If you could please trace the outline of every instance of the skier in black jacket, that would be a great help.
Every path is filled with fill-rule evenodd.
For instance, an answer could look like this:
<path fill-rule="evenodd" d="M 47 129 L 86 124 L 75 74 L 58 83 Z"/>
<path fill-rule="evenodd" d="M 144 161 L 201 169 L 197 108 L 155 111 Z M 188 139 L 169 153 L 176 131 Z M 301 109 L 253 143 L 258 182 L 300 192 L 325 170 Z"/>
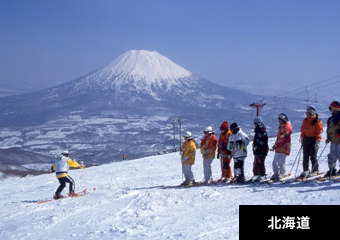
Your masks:
<path fill-rule="evenodd" d="M 254 176 L 252 177 L 252 181 L 259 181 L 265 179 L 266 172 L 265 165 L 265 161 L 267 154 L 269 150 L 268 143 L 268 136 L 266 130 L 266 128 L 260 115 L 254 119 L 254 124 L 255 128 L 254 130 L 255 134 L 253 142 L 253 152 L 254 156 L 253 171 Z"/>

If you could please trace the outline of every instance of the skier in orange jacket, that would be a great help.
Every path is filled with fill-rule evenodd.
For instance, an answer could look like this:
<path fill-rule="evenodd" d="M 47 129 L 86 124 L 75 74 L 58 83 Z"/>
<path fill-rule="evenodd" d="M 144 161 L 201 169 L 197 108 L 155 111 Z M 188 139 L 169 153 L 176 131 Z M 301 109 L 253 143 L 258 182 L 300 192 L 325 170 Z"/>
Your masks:
<path fill-rule="evenodd" d="M 322 121 L 318 117 L 318 115 L 315 108 L 309 106 L 306 110 L 306 117 L 303 121 L 301 128 L 301 135 L 300 141 L 302 145 L 303 149 L 303 171 L 299 177 L 309 177 L 317 175 L 319 168 L 317 160 L 317 153 L 320 145 L 320 141 L 322 140 L 321 134 L 323 131 L 323 125 Z M 312 164 L 311 172 L 309 172 L 309 158 Z"/>
<path fill-rule="evenodd" d="M 229 139 L 229 137 L 232 133 L 229 128 L 229 124 L 228 121 L 225 121 L 221 124 L 220 129 L 221 133 L 218 140 L 218 151 L 217 158 L 220 158 L 221 164 L 221 179 L 218 181 L 224 182 L 228 182 L 232 180 L 232 170 L 230 166 L 230 163 L 232 159 L 228 153 L 227 151 L 227 147 Z"/>
<path fill-rule="evenodd" d="M 278 132 L 276 141 L 271 150 L 271 151 L 275 151 L 274 159 L 273 160 L 272 165 L 274 174 L 272 175 L 271 179 L 277 181 L 281 178 L 285 176 L 286 172 L 286 165 L 285 161 L 287 156 L 290 155 L 291 147 L 291 143 L 292 125 L 287 116 L 283 113 L 281 113 L 278 117 L 279 124 L 280 124 Z"/>

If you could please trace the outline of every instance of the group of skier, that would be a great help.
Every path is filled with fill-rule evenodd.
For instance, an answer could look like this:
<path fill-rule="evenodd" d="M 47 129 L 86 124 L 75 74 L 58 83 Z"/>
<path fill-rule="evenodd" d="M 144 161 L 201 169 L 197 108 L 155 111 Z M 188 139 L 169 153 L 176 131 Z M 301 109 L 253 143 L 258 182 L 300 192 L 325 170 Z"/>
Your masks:
<path fill-rule="evenodd" d="M 207 184 L 212 181 L 212 174 L 211 165 L 217 153 L 217 158 L 220 159 L 221 167 L 221 178 L 217 181 L 226 182 L 233 181 L 241 183 L 245 181 L 244 166 L 244 162 L 248 153 L 247 148 L 250 142 L 249 138 L 235 122 L 229 126 L 228 121 L 224 121 L 220 126 L 220 135 L 218 141 L 210 125 L 203 131 L 204 137 L 200 144 L 200 149 L 203 159 L 203 165 L 204 179 L 200 183 Z M 253 122 L 255 135 L 253 140 L 252 149 L 254 157 L 253 166 L 253 174 L 252 181 L 259 181 L 266 178 L 265 160 L 269 151 L 275 151 L 272 165 L 273 171 L 272 180 L 278 180 L 286 175 L 286 157 L 290 154 L 291 148 L 291 143 L 292 125 L 285 114 L 282 113 L 278 115 L 279 128 L 275 143 L 269 150 L 268 144 L 268 137 L 265 124 L 260 116 L 256 117 Z M 323 124 L 319 117 L 314 107 L 307 107 L 306 112 L 306 118 L 302 121 L 300 140 L 303 153 L 303 171 L 299 177 L 304 177 L 315 176 L 319 170 L 317 155 L 322 138 Z M 340 161 L 340 102 L 334 101 L 330 104 L 329 109 L 331 116 L 327 121 L 327 133 L 326 144 L 330 143 L 330 152 L 328 155 L 328 164 L 329 170 L 324 176 L 331 176 L 340 175 L 340 169 L 337 173 L 336 166 L 336 160 Z M 56 176 L 60 184 L 55 193 L 54 199 L 62 198 L 61 192 L 65 187 L 69 182 L 69 196 L 75 196 L 75 182 L 68 174 L 69 167 L 84 167 L 83 162 L 79 165 L 76 161 L 72 161 L 69 157 L 69 153 L 66 149 L 59 156 L 52 167 L 50 172 L 56 172 Z M 191 167 L 195 163 L 196 149 L 196 143 L 192 136 L 191 132 L 187 131 L 184 135 L 184 143 L 182 144 L 180 153 L 182 165 L 182 171 L 185 179 L 181 185 L 191 185 L 195 183 L 194 176 Z M 313 168 L 308 168 L 310 160 Z M 230 165 L 233 159 L 233 172 Z"/>
<path fill-rule="evenodd" d="M 249 138 L 235 122 L 229 126 L 228 121 L 224 121 L 220 126 L 220 135 L 218 141 L 210 125 L 203 131 L 204 137 L 199 145 L 203 160 L 203 165 L 204 179 L 199 183 L 207 184 L 212 181 L 212 176 L 211 165 L 217 153 L 217 158 L 220 159 L 221 167 L 221 178 L 217 181 L 224 182 L 228 182 L 232 181 L 241 183 L 245 181 L 244 166 L 244 162 L 247 156 L 247 148 L 250 142 Z M 275 144 L 269 149 L 266 127 L 261 116 L 257 116 L 254 120 L 254 137 L 252 147 L 254 157 L 253 166 L 253 174 L 252 181 L 259 181 L 266 178 L 265 160 L 269 151 L 275 152 L 272 164 L 273 174 L 270 179 L 276 181 L 286 176 L 286 157 L 290 155 L 291 149 L 291 143 L 292 125 L 285 114 L 282 113 L 278 115 L 279 126 Z M 319 174 L 319 168 L 317 156 L 322 138 L 320 133 L 323 133 L 323 124 L 314 107 L 306 107 L 306 118 L 302 121 L 300 139 L 303 156 L 303 170 L 299 177 L 310 177 Z M 340 175 L 340 170 L 336 173 L 336 161 L 340 159 L 340 103 L 334 100 L 330 105 L 331 116 L 327 121 L 327 133 L 326 144 L 330 143 L 330 152 L 328 155 L 328 164 L 329 170 L 324 176 L 329 176 Z M 191 167 L 195 163 L 196 145 L 191 133 L 187 131 L 184 135 L 185 140 L 180 151 L 183 175 L 185 179 L 181 185 L 193 185 L 195 181 Z M 233 172 L 230 165 L 233 159 Z M 311 161 L 311 169 L 309 166 Z"/>

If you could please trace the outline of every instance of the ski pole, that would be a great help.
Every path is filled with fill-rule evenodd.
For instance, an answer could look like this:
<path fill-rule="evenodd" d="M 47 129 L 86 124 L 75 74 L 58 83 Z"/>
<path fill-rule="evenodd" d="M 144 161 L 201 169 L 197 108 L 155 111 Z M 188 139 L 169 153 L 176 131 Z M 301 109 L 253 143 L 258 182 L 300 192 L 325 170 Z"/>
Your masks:
<path fill-rule="evenodd" d="M 300 162 L 301 157 L 303 150 L 302 145 L 301 148 L 300 155 L 299 155 L 297 164 L 296 171 L 295 175 L 297 176 L 298 172 L 298 170 Z"/>
<path fill-rule="evenodd" d="M 181 120 L 179 117 L 178 120 L 180 127 L 180 152 L 182 150 L 181 137 Z M 183 171 L 183 167 L 184 167 L 182 162 L 182 183 L 184 181 L 183 174 L 184 176 Z"/>
<path fill-rule="evenodd" d="M 311 172 L 313 172 L 314 169 L 318 163 L 318 162 L 324 151 L 328 144 L 327 142 L 326 144 L 322 151 L 317 159 L 317 160 L 314 165 Z"/>
<path fill-rule="evenodd" d="M 224 142 L 222 142 L 221 145 L 222 145 L 221 150 L 220 160 L 221 162 L 220 161 L 221 165 L 221 180 L 222 182 L 223 174 L 223 164 L 224 154 L 222 150 L 223 148 L 224 150 Z M 219 150 L 217 149 L 218 154 L 219 152 Z"/>
<path fill-rule="evenodd" d="M 223 159 L 224 154 L 221 153 L 220 159 L 221 163 L 221 180 L 222 182 L 223 174 L 223 163 L 224 157 Z"/>
<path fill-rule="evenodd" d="M 184 182 L 183 173 L 183 167 L 184 167 L 182 162 L 182 184 Z"/>
<path fill-rule="evenodd" d="M 301 153 L 302 149 L 302 144 L 301 146 L 294 161 L 293 165 L 289 173 L 290 175 L 295 165 L 297 159 Z"/>

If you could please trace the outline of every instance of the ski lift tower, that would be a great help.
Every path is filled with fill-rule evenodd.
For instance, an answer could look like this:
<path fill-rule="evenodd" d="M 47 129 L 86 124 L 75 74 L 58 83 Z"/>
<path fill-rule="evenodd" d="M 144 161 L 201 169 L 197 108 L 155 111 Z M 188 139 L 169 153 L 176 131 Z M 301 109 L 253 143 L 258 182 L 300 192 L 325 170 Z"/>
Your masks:
<path fill-rule="evenodd" d="M 175 141 L 175 127 L 176 123 L 178 123 L 180 128 L 179 130 L 180 140 L 180 150 L 181 148 L 181 125 L 182 121 L 181 123 L 181 118 L 180 118 L 174 117 L 176 118 L 173 118 L 172 122 L 174 130 L 173 146 L 174 147 L 173 152 L 176 152 Z"/>
<path fill-rule="evenodd" d="M 253 103 L 249 105 L 252 107 L 256 107 L 257 111 L 257 115 L 255 116 L 260 116 L 260 108 L 262 108 L 265 104 L 264 102 L 263 104 L 263 99 L 257 103 Z"/>
<path fill-rule="evenodd" d="M 176 152 L 175 141 L 175 126 L 176 122 L 174 118 L 172 121 L 173 129 L 173 152 Z"/>

